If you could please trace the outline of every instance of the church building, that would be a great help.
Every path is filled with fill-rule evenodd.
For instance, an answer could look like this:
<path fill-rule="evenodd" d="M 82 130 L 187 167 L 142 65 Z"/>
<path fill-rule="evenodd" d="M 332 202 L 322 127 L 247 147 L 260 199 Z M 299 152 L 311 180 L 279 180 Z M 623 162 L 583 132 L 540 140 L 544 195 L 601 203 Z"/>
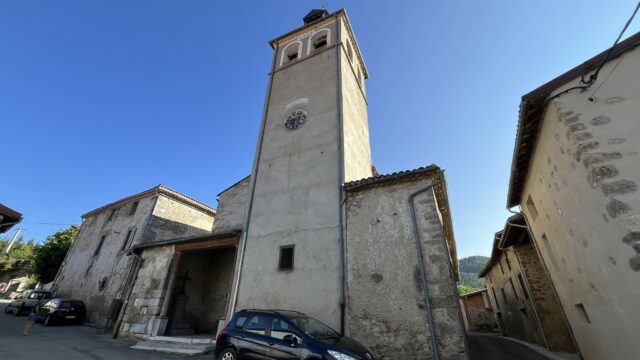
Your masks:
<path fill-rule="evenodd" d="M 141 241 L 131 246 L 132 273 L 114 316 L 114 332 L 127 336 L 183 335 L 197 333 L 216 333 L 236 311 L 248 308 L 293 310 L 303 312 L 370 347 L 378 359 L 467 359 L 466 342 L 456 286 L 458 267 L 445 173 L 435 165 L 380 176 L 372 165 L 367 114 L 366 81 L 369 74 L 345 11 L 312 10 L 303 20 L 303 25 L 269 42 L 273 50 L 268 90 L 251 174 L 220 193 L 212 230 L 204 234 L 182 235 L 157 241 Z"/>

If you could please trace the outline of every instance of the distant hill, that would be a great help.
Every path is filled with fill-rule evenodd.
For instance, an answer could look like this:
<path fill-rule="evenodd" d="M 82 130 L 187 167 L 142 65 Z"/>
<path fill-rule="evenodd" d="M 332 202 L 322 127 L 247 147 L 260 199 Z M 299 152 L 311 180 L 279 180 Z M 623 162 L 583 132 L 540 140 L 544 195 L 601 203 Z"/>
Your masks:
<path fill-rule="evenodd" d="M 489 257 L 483 256 L 471 256 L 465 258 L 459 259 L 460 279 L 460 285 L 463 285 L 465 290 L 471 290 L 466 292 L 474 291 L 485 288 L 484 280 L 477 278 L 477 274 L 481 271 L 490 259 Z"/>

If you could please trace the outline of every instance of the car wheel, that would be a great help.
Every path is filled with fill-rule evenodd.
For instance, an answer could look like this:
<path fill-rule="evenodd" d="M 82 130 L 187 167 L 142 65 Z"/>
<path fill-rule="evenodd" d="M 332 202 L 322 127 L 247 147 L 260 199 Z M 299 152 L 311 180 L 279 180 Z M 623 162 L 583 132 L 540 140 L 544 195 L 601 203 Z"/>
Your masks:
<path fill-rule="evenodd" d="M 47 315 L 44 320 L 43 323 L 44 326 L 47 327 L 51 325 L 51 319 L 50 315 Z"/>
<path fill-rule="evenodd" d="M 4 313 L 10 313 L 10 307 L 7 305 L 4 309 Z"/>
<path fill-rule="evenodd" d="M 218 359 L 219 360 L 237 360 L 238 358 L 236 353 L 233 349 L 229 348 L 227 349 L 225 349 L 220 355 Z"/>

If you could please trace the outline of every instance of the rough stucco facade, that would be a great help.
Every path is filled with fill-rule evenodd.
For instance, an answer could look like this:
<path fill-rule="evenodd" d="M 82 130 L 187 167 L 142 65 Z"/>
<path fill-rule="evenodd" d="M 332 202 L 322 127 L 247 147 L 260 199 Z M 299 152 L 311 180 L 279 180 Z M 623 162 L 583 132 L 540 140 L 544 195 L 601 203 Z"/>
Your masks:
<path fill-rule="evenodd" d="M 580 74 L 603 59 L 604 53 L 537 90 L 523 97 L 519 138 L 514 159 L 530 158 L 530 162 L 518 161 L 528 167 L 519 168 L 515 165 L 511 180 L 510 205 L 521 205 L 538 249 L 558 295 L 582 354 L 587 359 L 634 359 L 640 351 L 640 344 L 637 340 L 637 329 L 640 318 L 638 303 L 640 296 L 640 195 L 637 185 L 640 181 L 639 165 L 640 127 L 637 117 L 640 112 L 640 50 L 636 47 L 640 41 L 640 35 L 636 34 L 613 49 L 613 57 L 602 69 L 597 82 L 587 92 L 572 91 L 553 99 L 541 117 L 535 108 L 540 101 L 579 84 Z M 521 139 L 528 136 L 536 136 L 535 146 L 528 150 Z"/>
<path fill-rule="evenodd" d="M 431 330 L 428 321 L 429 306 L 425 302 L 417 253 L 409 198 L 411 194 L 432 184 L 432 180 L 425 174 L 418 178 L 412 177 L 410 171 L 407 177 L 375 186 L 350 190 L 347 183 L 347 334 L 368 345 L 376 355 L 385 359 L 433 359 L 432 334 L 436 336 L 438 349 L 442 359 L 466 359 L 465 335 L 460 311 L 458 305 L 458 295 L 449 245 L 445 237 L 444 221 L 433 189 L 415 198 L 415 209 L 422 248 L 430 304 L 435 328 Z"/>
<path fill-rule="evenodd" d="M 115 300 L 121 300 L 125 295 L 126 285 L 133 263 L 133 258 L 130 253 L 131 248 L 146 241 L 158 241 L 172 237 L 187 236 L 211 232 L 215 214 L 214 210 L 192 200 L 169 189 L 160 186 L 112 203 L 83 215 L 84 220 L 79 233 L 68 253 L 55 279 L 53 288 L 59 296 L 80 299 L 88 304 L 88 321 L 106 327 L 111 316 L 111 310 Z"/>

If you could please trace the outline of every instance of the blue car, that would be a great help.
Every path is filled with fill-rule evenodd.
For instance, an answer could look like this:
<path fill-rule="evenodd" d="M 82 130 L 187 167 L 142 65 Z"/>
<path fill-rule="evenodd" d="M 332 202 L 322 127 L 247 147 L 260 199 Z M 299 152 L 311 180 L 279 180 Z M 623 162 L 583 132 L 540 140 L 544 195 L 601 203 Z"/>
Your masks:
<path fill-rule="evenodd" d="M 236 313 L 230 322 L 217 336 L 215 354 L 217 360 L 274 359 L 282 360 L 289 359 L 363 360 L 373 360 L 373 354 L 367 347 L 350 338 L 342 336 L 337 332 L 319 321 L 300 312 L 275 310 L 243 310 Z"/>

